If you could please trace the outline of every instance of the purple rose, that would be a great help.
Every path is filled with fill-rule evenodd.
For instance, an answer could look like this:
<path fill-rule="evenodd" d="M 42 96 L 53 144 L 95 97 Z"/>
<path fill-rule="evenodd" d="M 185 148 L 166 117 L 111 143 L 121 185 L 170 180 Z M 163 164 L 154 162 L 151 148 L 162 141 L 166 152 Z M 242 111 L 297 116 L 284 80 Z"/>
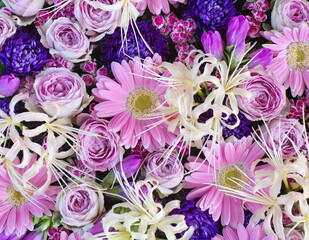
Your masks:
<path fill-rule="evenodd" d="M 252 95 L 248 98 L 241 96 L 237 95 L 237 100 L 239 108 L 245 115 L 248 119 L 254 121 L 263 119 L 268 120 L 278 115 L 283 109 L 285 105 L 286 100 L 285 91 L 282 85 L 272 76 L 263 71 L 251 71 L 251 77 L 245 81 L 241 87 L 246 90 Z"/>
<path fill-rule="evenodd" d="M 84 82 L 80 76 L 76 73 L 71 72 L 68 68 L 49 68 L 48 69 L 40 73 L 35 80 L 34 86 L 33 87 L 35 91 L 36 103 L 48 114 L 53 117 L 53 116 L 57 115 L 58 118 L 65 117 L 70 117 L 75 115 L 79 113 L 83 110 L 85 104 L 89 101 L 89 97 L 86 91 L 86 86 Z"/>
<path fill-rule="evenodd" d="M 263 136 L 264 136 L 268 147 L 272 149 L 275 147 L 275 149 L 282 149 L 282 154 L 286 157 L 290 157 L 295 154 L 297 149 L 301 148 L 303 146 L 304 142 L 302 135 L 303 129 L 301 124 L 295 119 L 290 119 L 278 117 L 269 121 L 267 125 L 269 130 L 268 132 L 265 126 L 262 127 Z"/>
<path fill-rule="evenodd" d="M 74 13 L 76 18 L 82 26 L 83 28 L 87 30 L 86 33 L 90 38 L 90 40 L 94 42 L 99 40 L 103 38 L 105 34 L 112 34 L 117 27 L 119 18 L 121 13 L 121 9 L 114 11 L 107 11 L 97 8 L 97 9 L 92 6 L 85 0 L 76 0 L 74 4 Z M 118 0 L 99 0 L 99 2 L 109 5 L 115 4 Z"/>
<path fill-rule="evenodd" d="M 284 27 L 292 28 L 297 27 L 304 23 L 309 24 L 309 4 L 307 0 L 278 0 L 274 2 L 276 3 L 275 4 L 271 14 L 271 22 L 272 26 L 275 30 L 282 31 Z"/>
<path fill-rule="evenodd" d="M 79 144 L 77 152 L 79 152 L 77 158 L 86 166 L 93 170 L 99 171 L 103 172 L 109 170 L 117 164 L 121 156 L 123 149 L 118 145 L 119 137 L 116 133 L 109 131 L 108 126 L 108 121 L 104 120 L 100 120 L 90 117 L 83 123 L 80 129 L 87 132 L 95 134 L 95 136 L 88 134 L 79 134 Z"/>
<path fill-rule="evenodd" d="M 69 60 L 73 62 L 78 62 L 86 60 L 86 56 L 90 51 L 90 44 L 89 40 L 86 36 L 84 31 L 78 23 L 74 23 L 69 19 L 64 17 L 60 17 L 54 21 L 48 21 L 40 30 L 39 28 L 42 38 L 42 42 L 45 47 L 50 49 L 50 54 L 58 54 Z"/>
<path fill-rule="evenodd" d="M 19 16 L 26 17 L 30 17 L 35 15 L 42 9 L 45 2 L 45 0 L 4 0 L 2 1 L 8 9 L 14 13 Z"/>
<path fill-rule="evenodd" d="M 0 50 L 6 39 L 13 35 L 15 33 L 16 29 L 15 23 L 13 21 L 8 15 L 2 12 L 0 12 Z"/>
<path fill-rule="evenodd" d="M 2 96 L 8 97 L 12 96 L 18 89 L 20 85 L 20 79 L 16 77 L 12 74 L 8 75 L 4 75 L 0 76 L 0 95 L 4 95 Z"/>
<path fill-rule="evenodd" d="M 104 197 L 98 186 L 93 185 L 93 187 L 88 186 L 92 183 L 84 183 L 77 185 L 71 182 L 66 188 L 61 191 L 57 197 L 56 206 L 61 215 L 61 221 L 69 226 L 74 227 L 81 227 L 91 223 L 94 223 L 103 211 L 104 209 Z"/>
<path fill-rule="evenodd" d="M 178 158 L 178 156 L 174 151 L 168 156 L 164 150 L 162 150 L 149 154 L 145 159 L 146 164 L 145 168 L 146 174 L 146 178 L 152 178 L 158 181 L 159 186 L 158 189 L 164 194 L 170 194 L 174 192 L 171 189 L 179 185 L 182 180 L 184 176 L 184 168 L 181 162 Z"/>

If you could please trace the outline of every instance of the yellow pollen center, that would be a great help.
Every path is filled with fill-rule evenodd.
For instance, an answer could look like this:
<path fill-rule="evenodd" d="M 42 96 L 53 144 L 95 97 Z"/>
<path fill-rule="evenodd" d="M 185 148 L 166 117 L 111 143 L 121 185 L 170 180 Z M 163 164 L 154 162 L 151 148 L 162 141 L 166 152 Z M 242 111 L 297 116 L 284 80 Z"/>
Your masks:
<path fill-rule="evenodd" d="M 309 43 L 303 42 L 291 42 L 287 49 L 288 51 L 287 55 L 287 59 L 288 65 L 292 68 L 301 70 L 308 69 L 309 67 Z"/>
<path fill-rule="evenodd" d="M 236 165 L 227 165 L 221 168 L 218 174 L 218 181 L 219 185 L 226 187 L 232 188 L 234 189 L 241 190 L 243 189 L 241 185 L 243 185 L 242 181 L 243 182 L 247 183 L 247 177 L 243 174 L 246 173 L 242 166 L 240 165 L 234 164 Z"/>
<path fill-rule="evenodd" d="M 12 204 L 16 206 L 19 206 L 24 204 L 29 201 L 22 195 L 22 193 L 16 190 L 15 189 L 13 186 L 9 186 L 11 187 L 7 187 L 7 191 L 8 195 L 7 201 Z"/>
<path fill-rule="evenodd" d="M 127 110 L 135 117 L 137 118 L 141 118 L 146 115 L 152 112 L 157 106 L 159 102 L 159 98 L 158 94 L 154 91 L 150 89 L 143 88 L 140 88 L 136 89 L 130 93 L 127 99 L 126 106 Z"/>

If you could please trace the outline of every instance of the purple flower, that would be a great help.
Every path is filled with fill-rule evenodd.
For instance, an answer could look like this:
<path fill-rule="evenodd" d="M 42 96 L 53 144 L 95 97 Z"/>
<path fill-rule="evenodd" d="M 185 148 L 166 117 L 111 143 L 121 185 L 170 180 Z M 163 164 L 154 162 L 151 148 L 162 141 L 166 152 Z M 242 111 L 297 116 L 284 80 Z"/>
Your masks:
<path fill-rule="evenodd" d="M 119 163 L 118 163 L 116 167 L 117 171 L 122 172 L 125 174 L 126 178 L 129 178 L 133 176 L 140 168 L 143 162 L 141 155 L 137 154 L 133 154 L 135 155 L 130 155 L 126 157 Z"/>
<path fill-rule="evenodd" d="M 101 61 L 105 67 L 110 67 L 111 62 L 115 61 L 120 63 L 123 60 L 129 61 L 131 57 L 139 56 L 144 59 L 148 56 L 153 56 L 153 55 L 143 41 L 140 36 L 135 37 L 134 31 L 132 30 L 132 26 L 128 28 L 126 44 L 124 44 L 124 49 L 126 53 L 129 57 L 125 56 L 122 48 L 121 31 L 119 27 L 112 35 L 105 35 L 103 43 L 100 48 L 101 54 Z M 143 37 L 154 53 L 158 53 L 164 61 L 167 57 L 169 52 L 168 47 L 168 43 L 166 39 L 161 35 L 160 30 L 154 28 L 149 20 L 144 22 L 138 22 L 137 25 Z"/>
<path fill-rule="evenodd" d="M 278 115 L 283 109 L 285 105 L 286 101 L 285 89 L 283 87 L 277 80 L 277 79 L 270 75 L 266 72 L 262 71 L 251 71 L 251 77 L 245 81 L 241 87 L 249 92 L 251 96 L 249 98 L 241 96 L 236 96 L 239 108 L 242 113 L 250 120 L 255 121 L 265 119 L 263 120 L 268 120 Z"/>
<path fill-rule="evenodd" d="M 227 31 L 226 36 L 227 46 L 234 46 L 235 50 L 236 58 L 238 59 L 244 54 L 245 50 L 245 40 L 249 30 L 249 23 L 247 19 L 243 16 L 241 15 L 231 19 L 229 22 Z"/>
<path fill-rule="evenodd" d="M 200 32 L 205 31 L 213 30 L 223 31 L 225 30 L 230 19 L 236 15 L 236 10 L 234 4 L 234 0 L 189 0 L 187 6 L 185 15 L 193 19 L 196 23 L 198 28 L 199 28 Z"/>
<path fill-rule="evenodd" d="M 22 240 L 24 235 L 24 234 L 19 237 L 15 234 L 12 234 L 8 236 L 9 235 L 6 235 L 4 231 L 0 233 L 0 239 L 3 240 Z"/>
<path fill-rule="evenodd" d="M 45 233 L 37 231 L 31 231 L 33 232 L 29 232 L 23 239 L 24 240 L 42 240 L 43 238 L 43 234 Z"/>
<path fill-rule="evenodd" d="M 226 139 L 231 136 L 235 136 L 238 139 L 240 139 L 245 136 L 246 137 L 251 135 L 252 129 L 252 122 L 246 118 L 244 114 L 240 113 L 238 115 L 240 122 L 239 126 L 238 126 L 235 128 L 231 129 L 223 125 L 222 126 L 222 134 L 224 138 L 225 139 Z M 231 115 L 225 122 L 229 125 L 233 125 L 237 122 L 236 117 L 235 115 Z"/>
<path fill-rule="evenodd" d="M 20 85 L 20 79 L 16 77 L 12 74 L 8 74 L 10 75 L 2 75 L 0 78 L 0 95 L 2 95 L 6 97 L 9 97 L 13 95 L 18 89 Z"/>
<path fill-rule="evenodd" d="M 213 237 L 218 233 L 218 225 L 216 221 L 214 221 L 208 211 L 203 211 L 199 208 L 195 206 L 195 202 L 191 200 L 187 200 L 185 203 L 181 204 L 181 208 L 173 211 L 172 214 L 181 214 L 185 216 L 185 220 L 187 225 L 189 227 L 193 226 L 195 230 L 193 234 L 190 239 L 191 240 L 209 240 Z M 181 238 L 184 234 L 184 232 L 179 234 L 178 238 Z"/>
<path fill-rule="evenodd" d="M 209 53 L 213 54 L 216 58 L 221 59 L 223 54 L 223 49 L 224 47 L 220 33 L 217 31 L 207 31 L 209 32 L 204 32 L 201 38 L 201 41 L 204 48 L 205 53 Z"/>
<path fill-rule="evenodd" d="M 251 59 L 250 63 L 248 64 L 249 68 L 253 68 L 258 65 L 263 65 L 261 66 L 265 67 L 272 61 L 273 57 L 272 51 L 270 49 L 266 48 L 262 48 L 255 51 L 248 55 L 248 58 Z"/>
<path fill-rule="evenodd" d="M 29 27 L 20 27 L 12 37 L 8 38 L 2 47 L 2 51 L 0 53 L 0 61 L 2 61 L 6 67 L 6 73 L 12 73 L 16 75 L 20 75 L 24 77 L 29 75 L 33 73 L 36 74 L 40 72 L 44 67 L 46 63 L 50 60 L 51 56 L 48 50 L 42 45 L 40 41 L 40 37 L 36 30 Z"/>
<path fill-rule="evenodd" d="M 0 109 L 7 114 L 9 114 L 10 109 L 9 108 L 10 100 L 8 99 L 0 99 Z"/>

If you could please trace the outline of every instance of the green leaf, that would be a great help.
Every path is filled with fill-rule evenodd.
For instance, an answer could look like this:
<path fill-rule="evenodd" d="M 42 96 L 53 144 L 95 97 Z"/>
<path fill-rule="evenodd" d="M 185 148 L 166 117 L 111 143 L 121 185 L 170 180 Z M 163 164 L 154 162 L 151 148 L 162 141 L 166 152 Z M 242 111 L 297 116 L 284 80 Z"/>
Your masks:
<path fill-rule="evenodd" d="M 0 63 L 0 74 L 2 74 L 5 70 L 6 69 L 5 65 L 1 62 Z M 2 3 L 3 2 L 1 2 L 1 3 Z M 1 0 L 0 0 L 0 1 L 1 1 Z"/>

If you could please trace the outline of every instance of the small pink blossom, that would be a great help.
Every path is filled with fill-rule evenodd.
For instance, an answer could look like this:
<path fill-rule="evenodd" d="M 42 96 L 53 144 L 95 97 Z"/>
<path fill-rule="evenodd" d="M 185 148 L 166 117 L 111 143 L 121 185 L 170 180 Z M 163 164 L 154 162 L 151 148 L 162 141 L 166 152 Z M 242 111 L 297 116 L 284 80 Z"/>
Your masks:
<path fill-rule="evenodd" d="M 94 84 L 95 78 L 93 75 L 89 74 L 84 74 L 83 73 L 82 78 L 84 81 L 87 87 L 88 86 L 92 86 Z"/>
<path fill-rule="evenodd" d="M 89 73 L 94 73 L 96 71 L 97 67 L 97 65 L 95 61 L 87 61 L 85 62 L 80 66 L 83 71 Z"/>

